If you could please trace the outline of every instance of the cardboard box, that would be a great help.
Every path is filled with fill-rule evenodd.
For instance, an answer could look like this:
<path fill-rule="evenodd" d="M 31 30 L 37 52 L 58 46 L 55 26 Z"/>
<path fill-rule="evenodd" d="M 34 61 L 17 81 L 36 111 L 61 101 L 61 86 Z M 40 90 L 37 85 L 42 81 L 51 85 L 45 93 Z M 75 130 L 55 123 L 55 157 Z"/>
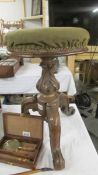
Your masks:
<path fill-rule="evenodd" d="M 0 141 L 0 162 L 2 162 L 19 166 L 33 169 L 36 168 L 36 163 L 41 149 L 43 138 L 43 118 L 40 116 L 36 116 L 26 115 L 22 116 L 21 114 L 6 112 L 8 113 L 3 113 L 3 119 L 4 131 L 4 135 L 3 137 Z"/>

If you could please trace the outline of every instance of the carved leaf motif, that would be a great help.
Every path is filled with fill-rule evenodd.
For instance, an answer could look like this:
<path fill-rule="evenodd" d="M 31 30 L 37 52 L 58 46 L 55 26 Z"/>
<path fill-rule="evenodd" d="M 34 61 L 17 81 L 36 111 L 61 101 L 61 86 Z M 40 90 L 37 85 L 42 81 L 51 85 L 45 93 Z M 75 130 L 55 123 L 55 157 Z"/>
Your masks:
<path fill-rule="evenodd" d="M 48 58 L 47 60 L 45 59 L 44 58 L 41 64 L 42 68 L 43 68 L 42 73 L 42 75 L 37 84 L 37 88 L 40 92 L 45 94 L 49 94 L 58 90 L 59 88 L 59 83 L 56 79 L 54 75 L 55 69 L 55 61 L 52 60 L 52 59 L 48 61 Z"/>

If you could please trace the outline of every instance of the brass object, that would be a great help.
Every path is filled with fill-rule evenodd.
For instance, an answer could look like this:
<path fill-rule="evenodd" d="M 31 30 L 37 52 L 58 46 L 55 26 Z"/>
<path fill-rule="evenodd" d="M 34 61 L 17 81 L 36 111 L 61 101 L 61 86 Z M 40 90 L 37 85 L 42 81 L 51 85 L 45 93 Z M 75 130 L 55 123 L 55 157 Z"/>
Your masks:
<path fill-rule="evenodd" d="M 16 151 L 21 145 L 21 143 L 16 139 L 10 139 L 12 140 L 8 140 L 4 143 L 2 148 L 5 150 L 10 151 Z"/>
<path fill-rule="evenodd" d="M 31 152 L 35 150 L 36 146 L 32 147 L 26 147 L 22 146 L 24 147 L 18 147 L 18 150 L 26 151 Z"/>

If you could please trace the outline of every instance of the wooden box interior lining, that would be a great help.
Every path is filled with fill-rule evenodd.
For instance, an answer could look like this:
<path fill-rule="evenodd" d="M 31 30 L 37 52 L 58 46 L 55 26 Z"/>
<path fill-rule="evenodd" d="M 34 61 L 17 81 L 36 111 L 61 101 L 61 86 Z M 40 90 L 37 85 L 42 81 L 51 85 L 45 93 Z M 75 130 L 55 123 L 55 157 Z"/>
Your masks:
<path fill-rule="evenodd" d="M 3 116 L 4 132 L 5 135 L 13 135 L 22 136 L 26 136 L 37 139 L 42 139 L 43 135 L 43 122 L 42 117 L 38 116 L 29 116 L 31 115 L 25 116 L 21 116 L 20 114 L 12 113 L 4 113 Z"/>
<path fill-rule="evenodd" d="M 1 139 L 0 144 L 0 160 L 4 159 L 5 161 L 5 163 L 9 156 L 10 161 L 12 161 L 13 160 L 13 163 L 16 163 L 14 162 L 13 158 L 14 159 L 19 160 L 20 158 L 21 162 L 24 162 L 24 159 L 26 159 L 25 163 L 32 163 L 36 162 L 37 157 L 41 147 L 42 143 L 42 141 L 41 140 L 37 141 L 31 140 L 27 139 L 29 140 L 24 140 L 20 138 L 18 139 L 10 136 L 8 137 L 5 136 Z M 11 140 L 15 140 L 20 141 L 18 142 L 22 144 L 21 146 L 11 150 L 12 149 L 6 149 L 2 146 L 8 141 Z M 1 157 L 2 156 L 4 157 Z"/>

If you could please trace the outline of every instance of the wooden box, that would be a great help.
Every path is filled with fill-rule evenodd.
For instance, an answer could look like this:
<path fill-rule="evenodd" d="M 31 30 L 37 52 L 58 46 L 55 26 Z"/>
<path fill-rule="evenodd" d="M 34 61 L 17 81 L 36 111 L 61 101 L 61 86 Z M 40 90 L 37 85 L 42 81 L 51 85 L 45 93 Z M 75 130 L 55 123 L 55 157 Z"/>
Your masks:
<path fill-rule="evenodd" d="M 8 59 L 6 60 L 1 60 L 0 63 L 0 78 L 4 78 L 13 77 L 18 69 L 19 69 L 20 65 L 19 61 L 15 59 Z"/>
<path fill-rule="evenodd" d="M 0 141 L 0 162 L 2 162 L 19 166 L 34 169 L 36 166 L 37 159 L 41 149 L 43 138 L 43 119 L 41 116 L 27 115 L 22 116 L 21 114 L 7 112 L 3 114 L 4 133 L 4 135 L 2 139 Z"/>

